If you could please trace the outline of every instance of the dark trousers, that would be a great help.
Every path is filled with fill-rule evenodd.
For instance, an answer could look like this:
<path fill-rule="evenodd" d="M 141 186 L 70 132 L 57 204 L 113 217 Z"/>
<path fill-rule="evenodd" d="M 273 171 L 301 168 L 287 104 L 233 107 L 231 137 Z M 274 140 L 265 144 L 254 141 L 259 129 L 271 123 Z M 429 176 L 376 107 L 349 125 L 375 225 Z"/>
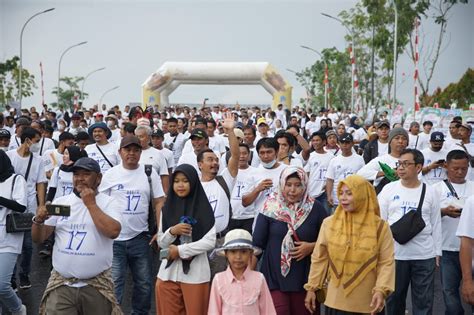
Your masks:
<path fill-rule="evenodd" d="M 228 228 L 229 231 L 235 229 L 242 229 L 247 230 L 251 235 L 252 233 L 252 228 L 254 220 L 254 218 L 250 218 L 248 219 L 230 219 L 229 223 Z"/>
<path fill-rule="evenodd" d="M 432 314 L 432 310 L 434 299 L 434 285 L 435 263 L 435 258 L 423 260 L 412 260 L 408 261 L 402 260 L 395 260 L 396 269 L 395 278 L 395 291 L 387 298 L 386 309 L 388 315 L 404 315 L 406 307 L 406 300 L 408 288 L 411 283 L 411 290 L 413 309 L 412 314 L 417 315 Z"/>
<path fill-rule="evenodd" d="M 443 289 L 443 297 L 445 305 L 445 315 L 463 315 L 464 311 L 461 300 L 460 291 L 460 286 L 462 277 L 462 273 L 459 258 L 459 252 L 455 251 L 443 251 L 441 259 L 440 269 L 441 275 L 441 281 Z"/>

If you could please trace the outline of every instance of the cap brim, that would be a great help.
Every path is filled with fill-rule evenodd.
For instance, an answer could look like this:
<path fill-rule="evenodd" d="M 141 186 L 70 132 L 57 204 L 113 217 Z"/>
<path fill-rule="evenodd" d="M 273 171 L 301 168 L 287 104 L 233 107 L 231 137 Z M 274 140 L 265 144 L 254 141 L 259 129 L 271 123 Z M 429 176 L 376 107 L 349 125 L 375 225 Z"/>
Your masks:
<path fill-rule="evenodd" d="M 253 246 L 249 247 L 248 245 L 240 245 L 236 244 L 234 245 L 226 246 L 216 249 L 216 255 L 224 257 L 225 255 L 225 250 L 242 249 L 249 249 L 253 250 L 253 255 L 259 255 L 263 252 L 262 251 L 260 248 Z"/>

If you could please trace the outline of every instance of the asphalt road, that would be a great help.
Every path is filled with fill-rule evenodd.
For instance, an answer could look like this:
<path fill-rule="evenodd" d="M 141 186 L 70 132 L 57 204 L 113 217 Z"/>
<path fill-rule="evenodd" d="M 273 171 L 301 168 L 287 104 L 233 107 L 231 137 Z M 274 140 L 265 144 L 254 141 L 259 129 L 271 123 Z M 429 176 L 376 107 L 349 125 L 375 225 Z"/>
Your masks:
<path fill-rule="evenodd" d="M 37 255 L 36 246 L 34 243 L 34 248 L 32 266 L 32 272 L 30 276 L 30 279 L 32 283 L 32 288 L 25 290 L 19 290 L 18 294 L 28 309 L 28 315 L 34 315 L 38 314 L 38 310 L 42 294 L 46 286 L 51 268 L 51 258 L 46 259 L 42 259 Z M 440 315 L 444 314 L 444 307 L 439 272 L 437 272 L 435 279 L 435 295 L 434 299 L 435 303 L 433 311 L 433 315 Z M 129 272 L 124 295 L 124 299 L 122 307 L 125 314 L 130 314 L 131 310 L 131 300 L 132 280 Z M 154 260 L 154 274 L 156 274 L 159 266 L 159 261 L 155 255 Z M 154 291 L 152 297 L 152 309 L 149 314 L 155 314 Z M 408 295 L 407 304 L 409 310 L 411 309 L 411 299 Z M 466 315 L 471 314 L 470 307 L 466 305 L 465 310 L 469 310 L 465 312 Z M 406 313 L 411 315 L 411 310 Z"/>

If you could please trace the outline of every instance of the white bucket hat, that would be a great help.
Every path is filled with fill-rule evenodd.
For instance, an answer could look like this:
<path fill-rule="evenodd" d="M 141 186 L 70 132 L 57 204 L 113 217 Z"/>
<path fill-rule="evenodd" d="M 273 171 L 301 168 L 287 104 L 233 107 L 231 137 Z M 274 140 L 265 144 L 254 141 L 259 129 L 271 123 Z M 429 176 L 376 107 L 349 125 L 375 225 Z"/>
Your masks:
<path fill-rule="evenodd" d="M 220 256 L 225 256 L 225 250 L 238 249 L 251 249 L 255 255 L 259 255 L 262 252 L 261 249 L 252 245 L 252 238 L 251 234 L 247 231 L 243 229 L 235 229 L 228 232 L 225 237 L 224 245 L 220 248 L 216 250 L 216 254 Z"/>

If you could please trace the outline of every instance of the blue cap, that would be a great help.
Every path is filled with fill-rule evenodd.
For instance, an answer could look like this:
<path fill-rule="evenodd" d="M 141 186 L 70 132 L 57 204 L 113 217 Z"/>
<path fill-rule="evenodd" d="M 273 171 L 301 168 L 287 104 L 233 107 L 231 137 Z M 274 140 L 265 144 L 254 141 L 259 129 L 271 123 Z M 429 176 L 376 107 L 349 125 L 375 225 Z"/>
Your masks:
<path fill-rule="evenodd" d="M 437 132 L 433 132 L 430 137 L 430 141 L 445 141 L 444 136 L 444 134 L 442 132 L 436 131 Z"/>
<path fill-rule="evenodd" d="M 94 159 L 87 157 L 82 157 L 75 162 L 72 168 L 72 171 L 83 170 L 91 171 L 97 173 L 101 173 L 101 170 L 99 165 Z"/>
<path fill-rule="evenodd" d="M 94 129 L 99 128 L 103 129 L 106 133 L 107 140 L 108 139 L 110 138 L 112 134 L 110 130 L 104 122 L 98 122 L 100 123 L 95 123 L 91 125 L 88 129 L 89 136 L 92 137 L 93 131 Z"/>

